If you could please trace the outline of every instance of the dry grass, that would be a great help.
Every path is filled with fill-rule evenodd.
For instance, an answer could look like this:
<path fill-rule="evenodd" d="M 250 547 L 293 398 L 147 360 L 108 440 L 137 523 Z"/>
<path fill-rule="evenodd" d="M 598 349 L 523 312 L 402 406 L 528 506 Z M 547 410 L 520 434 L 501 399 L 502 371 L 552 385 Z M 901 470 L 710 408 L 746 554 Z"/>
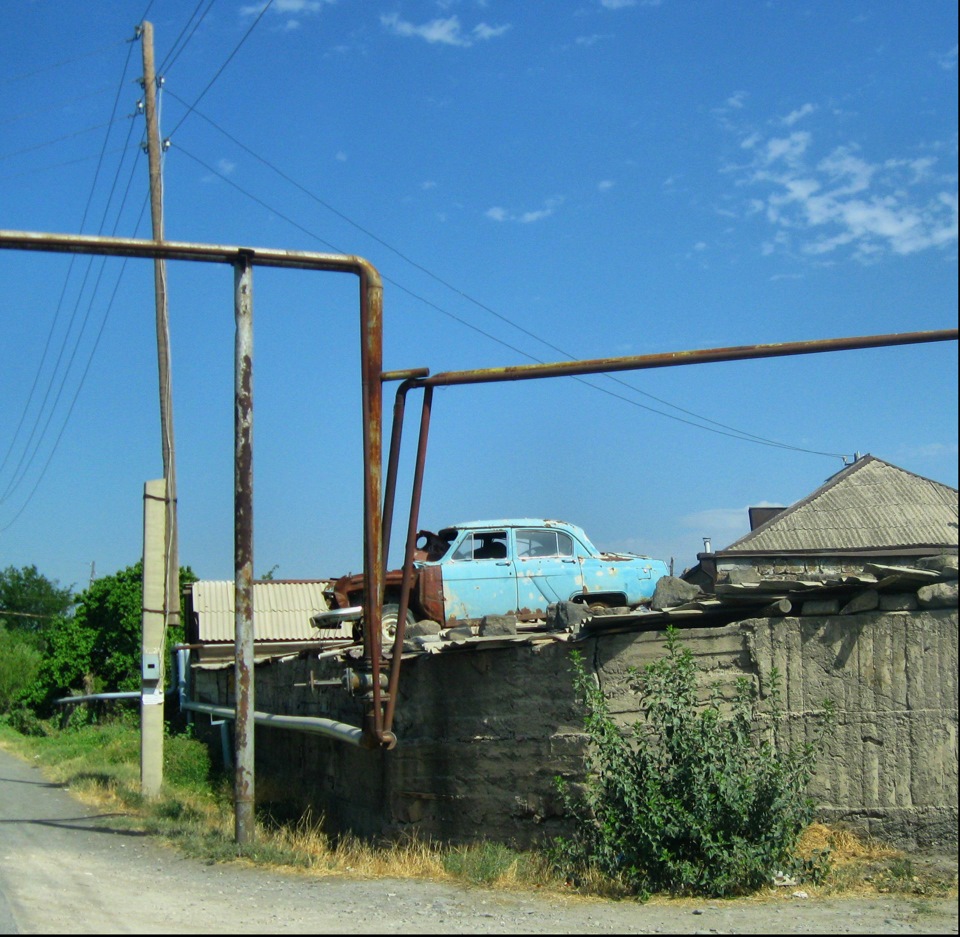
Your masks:
<path fill-rule="evenodd" d="M 377 845 L 351 837 L 333 838 L 324 832 L 323 818 L 308 813 L 294 824 L 258 821 L 254 847 L 240 847 L 234 842 L 234 819 L 229 790 L 196 781 L 189 757 L 185 762 L 187 783 L 166 788 L 162 797 L 146 801 L 140 794 L 137 749 L 123 734 L 100 731 L 91 740 L 78 733 L 61 734 L 57 739 L 30 740 L 8 732 L 0 732 L 0 743 L 43 767 L 46 778 L 69 785 L 70 791 L 87 803 L 115 815 L 115 822 L 156 834 L 190 854 L 211 861 L 247 860 L 262 866 L 298 869 L 310 874 L 461 881 L 502 889 L 535 890 L 602 898 L 624 898 L 622 886 L 595 874 L 581 880 L 575 889 L 555 874 L 543 853 L 517 852 L 495 843 L 445 848 L 412 836 L 396 843 Z M 784 898 L 801 888 L 811 896 L 849 897 L 891 894 L 913 897 L 957 897 L 957 866 L 955 856 L 936 859 L 907 853 L 848 830 L 815 823 L 802 834 L 796 858 L 809 861 L 828 854 L 830 870 L 815 881 L 799 880 L 786 887 L 773 887 L 754 896 L 754 901 Z M 660 895 L 655 901 L 677 901 Z"/>
<path fill-rule="evenodd" d="M 861 836 L 849 830 L 814 823 L 802 835 L 797 852 L 800 859 L 808 859 L 825 852 L 829 855 L 830 871 L 820 883 L 803 885 L 803 889 L 812 895 L 831 896 L 866 896 L 884 894 L 895 894 L 907 896 L 957 897 L 957 863 L 948 856 L 910 856 L 905 852 L 868 836 Z"/>

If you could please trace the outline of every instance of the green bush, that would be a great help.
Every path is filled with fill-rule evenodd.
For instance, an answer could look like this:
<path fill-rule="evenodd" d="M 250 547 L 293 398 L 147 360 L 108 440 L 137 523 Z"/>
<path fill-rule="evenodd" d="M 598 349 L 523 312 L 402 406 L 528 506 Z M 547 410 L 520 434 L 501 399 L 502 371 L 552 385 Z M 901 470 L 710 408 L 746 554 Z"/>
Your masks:
<path fill-rule="evenodd" d="M 8 632 L 0 623 L 0 713 L 8 712 L 25 688 L 30 685 L 35 678 L 41 663 L 42 654 L 31 639 L 14 631 Z"/>
<path fill-rule="evenodd" d="M 197 792 L 210 790 L 213 773 L 209 749 L 203 742 L 193 737 L 192 729 L 184 733 L 176 734 L 167 733 L 164 742 L 164 772 L 167 782 L 178 787 Z"/>
<path fill-rule="evenodd" d="M 627 733 L 611 718 L 606 699 L 576 652 L 572 655 L 575 688 L 585 707 L 585 728 L 589 741 L 583 794 L 576 797 L 560 778 L 557 785 L 576 826 L 573 837 L 558 839 L 551 854 L 559 869 L 574 880 L 598 871 L 640 898 L 656 892 L 715 897 L 748 894 L 769 883 L 777 870 L 797 868 L 791 857 L 800 835 L 813 818 L 814 804 L 805 794 L 823 735 L 832 724 L 833 706 L 826 700 L 811 743 L 789 744 L 783 740 L 783 713 L 778 673 L 771 673 L 767 712 L 762 712 L 751 681 L 740 677 L 727 713 L 716 690 L 704 704 L 698 699 L 698 669 L 690 649 L 683 646 L 673 627 L 666 635 L 666 655 L 636 674 L 643 717 Z"/>

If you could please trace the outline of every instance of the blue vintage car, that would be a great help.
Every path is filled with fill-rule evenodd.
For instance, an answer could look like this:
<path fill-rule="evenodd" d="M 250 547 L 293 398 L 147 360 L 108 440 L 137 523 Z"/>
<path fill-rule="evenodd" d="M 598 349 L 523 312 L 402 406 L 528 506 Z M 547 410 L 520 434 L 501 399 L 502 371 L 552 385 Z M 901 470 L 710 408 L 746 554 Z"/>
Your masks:
<path fill-rule="evenodd" d="M 514 615 L 521 621 L 544 619 L 549 604 L 565 601 L 581 602 L 592 607 L 635 607 L 650 602 L 657 581 L 669 571 L 664 561 L 633 553 L 605 553 L 597 549 L 580 527 L 566 522 L 536 518 L 463 522 L 434 532 L 419 531 L 408 620 L 431 619 L 446 627 L 492 615 Z M 331 609 L 358 611 L 362 601 L 362 576 L 349 575 L 334 582 L 327 594 Z M 387 572 L 383 617 L 386 634 L 395 625 L 401 578 L 401 570 Z"/>

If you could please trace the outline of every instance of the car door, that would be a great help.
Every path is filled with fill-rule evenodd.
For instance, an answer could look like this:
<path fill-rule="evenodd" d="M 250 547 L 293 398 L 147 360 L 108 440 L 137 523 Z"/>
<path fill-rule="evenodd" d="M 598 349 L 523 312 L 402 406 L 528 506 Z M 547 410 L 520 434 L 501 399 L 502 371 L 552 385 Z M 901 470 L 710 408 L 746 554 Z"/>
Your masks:
<path fill-rule="evenodd" d="M 453 624 L 457 620 L 481 618 L 485 615 L 501 615 L 515 612 L 517 608 L 517 583 L 507 529 L 490 528 L 465 531 L 442 566 L 443 591 L 445 614 L 448 624 Z"/>
<path fill-rule="evenodd" d="M 515 532 L 516 571 L 519 609 L 524 616 L 545 617 L 548 604 L 569 600 L 574 595 L 582 592 L 583 582 L 574 539 L 567 532 L 546 528 L 518 528 Z"/>

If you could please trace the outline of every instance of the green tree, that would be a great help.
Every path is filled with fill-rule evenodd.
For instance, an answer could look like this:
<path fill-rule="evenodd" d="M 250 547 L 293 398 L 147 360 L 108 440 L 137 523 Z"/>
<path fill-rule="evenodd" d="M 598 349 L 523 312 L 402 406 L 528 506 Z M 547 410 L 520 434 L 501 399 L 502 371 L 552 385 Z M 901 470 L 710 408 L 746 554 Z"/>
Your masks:
<path fill-rule="evenodd" d="M 69 618 L 56 619 L 47 636 L 47 649 L 35 680 L 23 699 L 41 714 L 49 714 L 53 700 L 74 691 L 84 694 L 136 690 L 140 688 L 141 674 L 142 586 L 143 564 L 138 562 L 114 574 L 96 579 L 77 599 L 75 614 Z M 197 577 L 188 566 L 180 570 L 182 585 L 195 581 Z M 182 640 L 182 627 L 168 637 L 168 644 Z"/>
<path fill-rule="evenodd" d="M 29 637 L 35 646 L 42 647 L 44 634 L 56 618 L 67 615 L 75 601 L 71 587 L 61 588 L 57 580 L 51 580 L 39 573 L 35 564 L 18 569 L 10 565 L 0 572 L 0 626 L 5 626 L 9 632 Z"/>

